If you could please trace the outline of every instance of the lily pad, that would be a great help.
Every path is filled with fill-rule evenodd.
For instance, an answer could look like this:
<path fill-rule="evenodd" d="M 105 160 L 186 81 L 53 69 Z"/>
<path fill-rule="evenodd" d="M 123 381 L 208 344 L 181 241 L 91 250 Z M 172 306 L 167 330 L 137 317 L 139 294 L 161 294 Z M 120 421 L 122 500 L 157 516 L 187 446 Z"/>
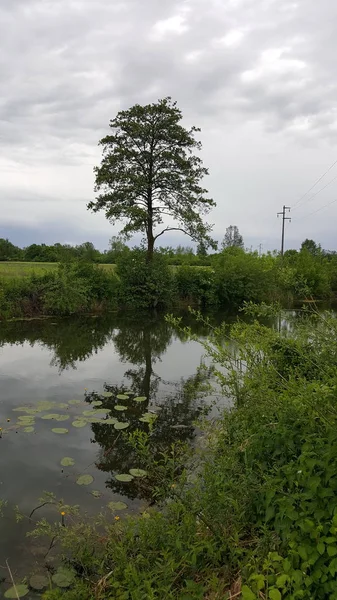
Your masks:
<path fill-rule="evenodd" d="M 100 491 L 94 490 L 90 492 L 92 493 L 91 494 L 96 498 L 100 498 L 102 495 L 102 493 Z"/>
<path fill-rule="evenodd" d="M 60 414 L 54 419 L 57 421 L 65 421 L 69 419 L 70 418 L 69 415 L 64 415 Z"/>
<path fill-rule="evenodd" d="M 79 485 L 89 485 L 93 482 L 94 478 L 91 475 L 87 474 L 88 475 L 83 475 L 79 476 L 76 482 Z"/>
<path fill-rule="evenodd" d="M 34 427 L 30 426 L 26 426 L 28 427 L 24 427 L 23 431 L 26 433 L 29 433 L 34 432 Z"/>
<path fill-rule="evenodd" d="M 103 408 L 97 408 L 99 409 L 95 409 L 94 414 L 105 414 L 110 411 L 108 410 L 110 409 Z"/>
<path fill-rule="evenodd" d="M 122 400 L 128 400 L 129 398 L 129 396 L 125 394 L 118 394 L 116 397 L 117 399 Z"/>
<path fill-rule="evenodd" d="M 114 409 L 118 411 L 123 411 L 128 409 L 128 407 L 126 406 L 120 405 L 116 405 L 115 404 Z"/>
<path fill-rule="evenodd" d="M 143 477 L 147 476 L 147 471 L 137 468 L 133 468 L 135 469 L 130 469 L 129 472 L 133 477 Z"/>
<path fill-rule="evenodd" d="M 118 474 L 114 476 L 117 481 L 124 482 L 129 482 L 133 480 L 135 478 L 130 474 Z"/>
<path fill-rule="evenodd" d="M 68 404 L 71 405 L 79 405 L 83 402 L 80 400 L 76 399 L 73 399 L 69 400 Z"/>
<path fill-rule="evenodd" d="M 30 407 L 19 407 L 12 409 L 14 413 L 15 412 L 27 412 L 25 411 L 30 410 Z"/>
<path fill-rule="evenodd" d="M 52 581 L 59 587 L 64 588 L 70 587 L 74 581 L 75 577 L 75 573 L 73 570 L 62 567 L 60 567 L 57 571 L 52 577 Z"/>
<path fill-rule="evenodd" d="M 69 430 L 65 428 L 53 428 L 51 431 L 57 434 L 64 434 L 68 433 Z"/>
<path fill-rule="evenodd" d="M 118 430 L 122 430 L 128 428 L 130 424 L 131 423 L 125 422 L 118 422 L 114 424 L 114 429 Z"/>
<path fill-rule="evenodd" d="M 55 403 L 51 401 L 40 401 L 37 403 L 37 407 L 41 410 L 50 410 L 54 405 L 55 407 Z M 58 406 L 60 406 L 59 404 Z"/>
<path fill-rule="evenodd" d="M 104 424 L 112 424 L 110 425 L 118 423 L 118 420 L 117 419 L 112 417 L 113 418 L 109 418 L 105 420 L 101 421 Z"/>
<path fill-rule="evenodd" d="M 82 413 L 84 417 L 85 416 L 91 416 L 95 415 L 95 412 L 97 411 L 91 410 L 86 410 Z"/>
<path fill-rule="evenodd" d="M 59 415 L 57 413 L 53 413 L 51 414 L 47 414 L 42 416 L 41 419 L 46 420 L 56 420 Z"/>
<path fill-rule="evenodd" d="M 100 406 L 104 403 L 102 401 L 98 400 L 93 402 L 92 401 L 92 406 Z"/>
<path fill-rule="evenodd" d="M 28 416 L 22 416 L 18 417 L 18 421 L 22 422 L 23 423 L 28 423 L 35 422 L 35 418 L 34 416 L 30 416 L 26 415 Z"/>
<path fill-rule="evenodd" d="M 107 398 L 109 398 L 113 396 L 112 392 L 111 392 L 105 391 L 107 392 L 103 392 L 102 395 L 101 393 L 102 397 Z"/>
<path fill-rule="evenodd" d="M 127 508 L 127 504 L 121 501 L 112 502 L 114 501 L 108 503 L 108 508 L 109 508 L 113 511 L 117 511 L 124 510 Z"/>
<path fill-rule="evenodd" d="M 74 459 L 69 457 L 64 457 L 61 461 L 61 465 L 65 467 L 69 466 L 73 466 L 75 463 Z"/>
<path fill-rule="evenodd" d="M 94 417 L 86 417 L 86 419 L 85 419 L 87 423 L 92 423 L 105 422 L 107 421 L 101 421 L 103 420 L 98 417 L 92 416 Z"/>
<path fill-rule="evenodd" d="M 72 422 L 72 426 L 76 427 L 77 428 L 81 428 L 86 426 L 87 425 L 87 421 L 83 419 L 79 419 Z"/>
<path fill-rule="evenodd" d="M 135 397 L 134 400 L 134 401 L 139 402 L 145 402 L 147 399 L 147 397 L 141 396 L 137 396 L 139 397 Z"/>
<path fill-rule="evenodd" d="M 42 575 L 35 575 L 30 578 L 29 583 L 30 587 L 34 589 L 39 591 L 48 586 L 49 582 L 48 578 Z"/>
<path fill-rule="evenodd" d="M 14 586 L 9 589 L 4 593 L 4 597 L 8 599 L 14 599 L 21 598 L 25 596 L 29 593 L 29 589 L 27 585 L 23 584 L 19 584 Z"/>

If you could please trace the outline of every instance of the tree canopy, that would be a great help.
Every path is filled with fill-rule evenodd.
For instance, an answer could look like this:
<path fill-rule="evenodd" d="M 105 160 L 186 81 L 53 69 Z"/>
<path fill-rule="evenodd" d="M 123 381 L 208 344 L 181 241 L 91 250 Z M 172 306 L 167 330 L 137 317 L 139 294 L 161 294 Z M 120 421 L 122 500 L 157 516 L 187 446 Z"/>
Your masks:
<path fill-rule="evenodd" d="M 110 123 L 111 133 L 99 141 L 103 149 L 103 158 L 100 166 L 95 168 L 95 191 L 99 193 L 95 200 L 88 204 L 88 208 L 95 212 L 102 210 L 111 223 L 123 221 L 122 234 L 129 236 L 136 232 L 142 232 L 146 238 L 148 255 L 151 259 L 156 240 L 167 231 L 182 231 L 198 243 L 202 240 L 208 245 L 214 245 L 210 236 L 211 226 L 203 221 L 203 217 L 216 204 L 206 196 L 207 192 L 201 185 L 201 181 L 208 172 L 201 159 L 193 153 L 201 149 L 201 143 L 195 139 L 195 133 L 201 130 L 195 127 L 187 129 L 181 125 L 182 113 L 176 103 L 168 97 L 155 103 L 142 106 L 138 104 L 124 111 L 120 111 Z"/>
<path fill-rule="evenodd" d="M 242 236 L 239 232 L 239 230 L 237 226 L 229 225 L 231 226 L 227 227 L 225 235 L 222 244 L 222 248 L 225 249 L 231 247 L 238 247 L 243 249 L 244 247 L 243 237 Z"/>

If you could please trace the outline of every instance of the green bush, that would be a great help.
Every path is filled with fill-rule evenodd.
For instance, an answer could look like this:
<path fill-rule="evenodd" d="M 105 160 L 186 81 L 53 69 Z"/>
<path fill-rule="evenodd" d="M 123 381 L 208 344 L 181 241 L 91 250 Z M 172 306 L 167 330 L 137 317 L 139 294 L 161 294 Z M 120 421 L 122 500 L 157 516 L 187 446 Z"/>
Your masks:
<path fill-rule="evenodd" d="M 215 273 L 214 269 L 194 266 L 183 266 L 181 267 L 177 267 L 174 272 L 175 276 L 177 292 L 180 301 L 182 301 L 187 304 L 205 307 L 218 304 L 218 300 L 215 279 Z"/>
<path fill-rule="evenodd" d="M 154 308 L 162 308 L 170 306 L 174 300 L 175 293 L 173 273 L 168 264 L 166 259 L 160 254 L 155 252 L 152 261 L 147 261 L 147 253 L 142 250 L 135 250 L 129 253 L 125 253 L 118 258 L 116 273 L 119 278 L 120 282 L 118 293 L 118 302 L 121 307 L 135 307 L 143 309 Z"/>

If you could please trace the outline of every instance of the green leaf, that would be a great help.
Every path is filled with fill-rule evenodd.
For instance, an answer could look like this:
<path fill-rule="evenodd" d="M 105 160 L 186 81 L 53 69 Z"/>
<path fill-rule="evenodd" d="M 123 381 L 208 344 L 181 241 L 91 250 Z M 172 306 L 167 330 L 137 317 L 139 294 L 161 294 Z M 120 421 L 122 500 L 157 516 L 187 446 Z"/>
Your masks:
<path fill-rule="evenodd" d="M 129 482 L 133 480 L 135 478 L 130 474 L 118 474 L 114 476 L 117 481 L 124 482 Z"/>
<path fill-rule="evenodd" d="M 125 429 L 129 427 L 130 423 L 126 422 L 118 422 L 114 424 L 114 429 L 119 430 Z"/>
<path fill-rule="evenodd" d="M 118 511 L 123 510 L 127 508 L 127 504 L 121 501 L 117 502 L 119 501 L 113 502 L 113 501 L 108 503 L 108 508 L 109 508 L 113 511 Z"/>
<path fill-rule="evenodd" d="M 23 431 L 27 433 L 35 432 L 34 431 L 34 427 L 30 426 L 26 426 L 28 427 L 24 427 Z"/>
<path fill-rule="evenodd" d="M 133 477 L 143 477 L 147 476 L 147 471 L 137 468 L 133 468 L 135 469 L 130 469 L 129 472 Z"/>
<path fill-rule="evenodd" d="M 94 414 L 104 414 L 104 415 L 109 412 L 109 409 L 105 408 L 97 408 L 99 409 L 95 409 Z"/>
<path fill-rule="evenodd" d="M 79 476 L 76 482 L 78 485 L 84 485 L 86 486 L 91 484 L 94 480 L 94 479 L 91 475 L 87 474 Z"/>
<path fill-rule="evenodd" d="M 337 552 L 337 546 L 328 545 L 327 548 L 327 552 L 330 558 L 336 556 Z"/>
<path fill-rule="evenodd" d="M 317 545 L 317 549 L 320 555 L 324 554 L 325 550 L 325 544 L 323 542 L 319 542 Z"/>
<path fill-rule="evenodd" d="M 244 600 L 256 600 L 257 597 L 247 585 L 243 585 L 241 590 L 242 598 Z"/>
<path fill-rule="evenodd" d="M 289 576 L 286 574 L 282 574 L 276 578 L 276 586 L 279 588 L 284 588 L 289 580 Z"/>
<path fill-rule="evenodd" d="M 56 416 L 55 420 L 58 421 L 65 421 L 69 419 L 70 418 L 69 415 L 64 415 L 60 414 Z"/>
<path fill-rule="evenodd" d="M 104 424 L 109 424 L 113 425 L 119 422 L 118 421 L 117 419 L 112 417 L 113 418 L 109 418 L 105 420 L 101 421 Z"/>
<path fill-rule="evenodd" d="M 109 398 L 113 396 L 112 392 L 104 392 L 100 395 L 102 395 L 102 397 L 107 398 Z"/>
<path fill-rule="evenodd" d="M 102 401 L 98 400 L 91 403 L 91 405 L 95 407 L 96 406 L 100 406 L 104 403 Z"/>
<path fill-rule="evenodd" d="M 69 466 L 73 466 L 75 463 L 74 459 L 69 457 L 64 457 L 61 461 L 61 465 L 65 467 Z"/>
<path fill-rule="evenodd" d="M 137 397 L 136 398 L 135 396 L 134 401 L 139 402 L 145 402 L 147 399 L 147 397 L 141 396 Z"/>
<path fill-rule="evenodd" d="M 86 410 L 82 413 L 84 417 L 85 416 L 93 416 L 97 413 L 96 412 L 95 410 Z"/>
<path fill-rule="evenodd" d="M 129 398 L 129 396 L 125 394 L 119 394 L 115 397 L 119 400 L 128 400 Z"/>
<path fill-rule="evenodd" d="M 56 420 L 59 415 L 55 413 L 56 414 L 52 413 L 51 414 L 47 414 L 42 416 L 41 419 L 46 420 Z"/>
<path fill-rule="evenodd" d="M 282 597 L 280 591 L 275 588 L 273 588 L 269 590 L 269 596 L 270 600 L 282 600 Z"/>
<path fill-rule="evenodd" d="M 30 587 L 34 589 L 35 590 L 41 590 L 46 587 L 47 587 L 49 582 L 48 578 L 42 575 L 35 575 L 30 578 L 29 583 Z"/>
<path fill-rule="evenodd" d="M 57 434 L 64 434 L 68 433 L 69 430 L 65 428 L 53 428 L 51 431 Z"/>
<path fill-rule="evenodd" d="M 72 422 L 72 426 L 76 428 L 81 428 L 86 426 L 87 424 L 87 420 L 81 419 L 79 419 Z"/>
<path fill-rule="evenodd" d="M 25 596 L 29 593 L 29 589 L 27 585 L 23 584 L 19 584 L 14 586 L 9 589 L 4 593 L 4 597 L 8 599 L 14 599 L 21 598 Z"/>
<path fill-rule="evenodd" d="M 60 567 L 57 571 L 52 577 L 52 581 L 59 587 L 64 588 L 70 587 L 74 581 L 75 577 L 75 574 L 73 570 L 64 568 L 65 567 Z"/>
<path fill-rule="evenodd" d="M 73 400 L 69 400 L 68 404 L 71 405 L 78 405 L 82 404 L 82 401 L 77 399 L 71 399 Z"/>
<path fill-rule="evenodd" d="M 128 409 L 128 407 L 126 406 L 120 405 L 116 405 L 115 404 L 114 409 L 118 411 L 123 411 Z"/>

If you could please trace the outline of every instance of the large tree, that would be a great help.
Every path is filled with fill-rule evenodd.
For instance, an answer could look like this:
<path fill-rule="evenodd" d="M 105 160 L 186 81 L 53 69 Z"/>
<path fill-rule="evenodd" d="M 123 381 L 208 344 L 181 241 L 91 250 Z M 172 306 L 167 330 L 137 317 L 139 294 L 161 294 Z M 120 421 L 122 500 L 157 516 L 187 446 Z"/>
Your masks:
<path fill-rule="evenodd" d="M 238 247 L 243 249 L 244 248 L 244 244 L 242 235 L 241 235 L 237 226 L 229 225 L 231 226 L 227 227 L 225 235 L 222 244 L 222 248 L 225 249 L 231 247 Z"/>
<path fill-rule="evenodd" d="M 121 221 L 125 224 L 121 232 L 128 236 L 136 232 L 143 232 L 147 241 L 148 258 L 152 258 L 155 241 L 167 231 L 182 231 L 198 242 L 202 240 L 209 245 L 213 244 L 210 234 L 211 226 L 204 222 L 202 217 L 215 205 L 214 201 L 206 197 L 207 191 L 201 185 L 201 181 L 208 172 L 201 159 L 193 153 L 201 149 L 201 143 L 195 139 L 195 133 L 199 131 L 195 126 L 188 130 L 181 125 L 182 113 L 169 96 L 155 103 L 142 106 L 138 104 L 125 111 L 120 111 L 110 123 L 111 133 L 99 141 L 103 149 L 103 158 L 100 166 L 95 168 L 95 191 L 99 194 L 96 199 L 88 204 L 88 208 L 96 212 L 104 209 L 107 218 L 113 223 Z"/>

